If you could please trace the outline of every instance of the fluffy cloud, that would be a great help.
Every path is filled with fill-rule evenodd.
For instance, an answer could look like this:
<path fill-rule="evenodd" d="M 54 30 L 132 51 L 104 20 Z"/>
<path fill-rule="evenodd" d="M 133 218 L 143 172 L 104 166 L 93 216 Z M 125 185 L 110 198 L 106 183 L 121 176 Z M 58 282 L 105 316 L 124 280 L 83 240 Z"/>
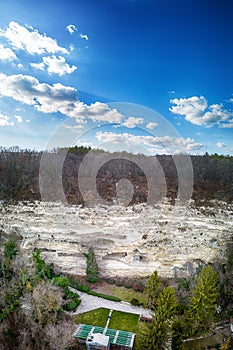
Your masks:
<path fill-rule="evenodd" d="M 26 50 L 30 54 L 34 55 L 35 54 L 44 54 L 48 53 L 51 54 L 60 53 L 67 54 L 69 53 L 65 48 L 58 45 L 56 40 L 50 37 L 45 34 L 41 34 L 35 29 L 31 27 L 25 27 L 18 24 L 17 22 L 11 21 L 8 26 L 7 30 L 0 30 L 0 36 L 5 37 L 14 49 Z"/>
<path fill-rule="evenodd" d="M 74 87 L 65 86 L 59 83 L 51 85 L 45 83 L 41 83 L 35 78 L 31 76 L 21 74 L 17 75 L 8 76 L 0 72 L 0 95 L 10 97 L 25 104 L 34 106 L 34 108 L 43 113 L 52 113 L 59 112 L 66 116 L 74 118 L 80 123 L 85 121 L 85 119 L 90 119 L 94 121 L 100 121 L 114 123 L 118 123 L 122 121 L 123 117 L 116 109 L 111 109 L 107 104 L 98 102 L 88 105 L 78 101 L 77 98 L 77 91 Z"/>
<path fill-rule="evenodd" d="M 89 39 L 88 35 L 84 34 L 80 34 L 79 37 L 86 40 L 90 40 Z"/>
<path fill-rule="evenodd" d="M 96 102 L 90 105 L 87 105 L 83 103 L 79 102 L 76 106 L 75 110 L 74 111 L 74 117 L 79 119 L 80 118 L 86 118 L 90 119 L 95 122 L 98 121 L 113 123 L 119 123 L 123 120 L 123 115 L 116 110 L 118 109 L 111 109 L 107 104 L 99 102 Z"/>
<path fill-rule="evenodd" d="M 57 74 L 61 76 L 65 75 L 66 74 L 70 74 L 74 72 L 77 68 L 75 65 L 71 66 L 67 63 L 66 62 L 65 58 L 61 56 L 57 57 L 53 55 L 50 57 L 51 56 L 44 57 L 42 58 L 43 62 L 39 63 L 31 63 L 30 65 L 34 68 L 42 70 L 44 70 L 46 67 L 49 74 Z"/>
<path fill-rule="evenodd" d="M 66 28 L 71 35 L 76 31 L 77 31 L 77 29 L 75 25 L 71 24 L 66 27 Z"/>
<path fill-rule="evenodd" d="M 162 151 L 164 153 L 191 152 L 190 151 L 203 149 L 203 144 L 199 143 L 195 143 L 194 139 L 188 138 L 184 138 L 180 137 L 176 138 L 166 135 L 167 136 L 157 136 L 139 135 L 135 135 L 127 133 L 100 132 L 97 132 L 96 137 L 98 141 L 103 143 L 118 144 L 124 144 L 130 146 L 143 145 L 149 149 L 157 150 L 157 152 Z"/>
<path fill-rule="evenodd" d="M 7 61 L 12 61 L 17 59 L 16 55 L 15 54 L 10 48 L 5 48 L 1 43 L 0 45 L 0 60 Z"/>
<path fill-rule="evenodd" d="M 12 126 L 15 124 L 9 120 L 11 119 L 6 115 L 0 112 L 0 127 L 3 126 Z"/>
<path fill-rule="evenodd" d="M 186 98 L 174 99 L 170 101 L 173 105 L 170 109 L 172 113 L 180 115 L 184 115 L 186 120 L 196 125 L 205 125 L 210 126 L 216 124 L 220 124 L 220 123 L 228 121 L 231 115 L 229 111 L 225 110 L 222 104 L 213 104 L 208 107 L 207 101 L 204 96 L 197 97 L 199 96 L 192 96 L 194 97 Z"/>
<path fill-rule="evenodd" d="M 146 128 L 151 130 L 152 129 L 158 126 L 159 125 L 155 122 L 149 122 L 146 126 Z"/>
<path fill-rule="evenodd" d="M 136 126 L 144 123 L 144 119 L 143 118 L 129 117 L 125 122 L 120 125 L 127 127 L 128 128 L 135 128 Z"/>
<path fill-rule="evenodd" d="M 23 118 L 21 116 L 17 115 L 15 115 L 15 119 L 16 119 L 18 123 L 23 123 Z"/>
<path fill-rule="evenodd" d="M 36 109 L 37 109 L 45 113 L 59 112 L 61 108 L 65 106 L 67 110 L 70 108 L 72 109 L 74 101 L 76 100 L 77 94 L 76 89 L 71 87 L 65 86 L 59 83 L 51 85 L 43 83 L 39 83 L 37 79 L 31 76 L 21 74 L 17 75 L 8 76 L 0 72 L 0 95 L 10 97 L 25 104 L 30 105 L 34 105 Z"/>

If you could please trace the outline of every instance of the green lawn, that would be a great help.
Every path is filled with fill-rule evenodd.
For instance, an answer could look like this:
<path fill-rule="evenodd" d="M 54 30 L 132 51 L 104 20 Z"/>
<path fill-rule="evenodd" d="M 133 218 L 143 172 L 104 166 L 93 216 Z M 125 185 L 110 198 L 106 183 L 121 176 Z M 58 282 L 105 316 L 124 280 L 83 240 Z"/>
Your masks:
<path fill-rule="evenodd" d="M 110 329 L 123 330 L 135 333 L 137 333 L 141 330 L 146 327 L 145 323 L 139 321 L 139 315 L 127 313 L 119 311 L 113 311 L 110 322 L 109 327 Z M 105 327 L 110 309 L 100 308 L 95 310 L 75 316 L 74 320 L 76 324 L 82 323 L 91 325 L 96 326 Z M 141 343 L 140 338 L 136 335 L 134 350 L 141 350 Z"/>
<path fill-rule="evenodd" d="M 101 308 L 75 316 L 74 320 L 76 324 L 81 324 L 79 323 L 93 325 L 103 327 L 105 327 L 107 320 L 108 315 L 110 310 L 105 308 Z"/>
<path fill-rule="evenodd" d="M 134 298 L 138 299 L 140 303 L 144 303 L 146 297 L 144 293 L 137 292 L 132 289 L 130 289 L 123 287 L 119 287 L 114 285 L 106 284 L 108 283 L 103 283 L 103 285 L 94 290 L 96 290 L 96 291 L 111 295 L 115 296 L 119 298 L 124 301 L 129 302 Z"/>
<path fill-rule="evenodd" d="M 109 327 L 110 328 L 112 329 L 123 330 L 135 333 L 136 332 L 137 332 L 138 325 L 139 315 L 128 313 L 123 312 L 119 311 L 113 311 L 110 322 Z"/>

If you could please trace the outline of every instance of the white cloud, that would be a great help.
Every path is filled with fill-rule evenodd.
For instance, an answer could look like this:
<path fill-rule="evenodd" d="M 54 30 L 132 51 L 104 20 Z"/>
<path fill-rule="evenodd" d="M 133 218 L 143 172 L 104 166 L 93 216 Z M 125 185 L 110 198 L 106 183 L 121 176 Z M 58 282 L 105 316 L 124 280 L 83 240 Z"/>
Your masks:
<path fill-rule="evenodd" d="M 7 61 L 12 61 L 17 59 L 17 58 L 14 52 L 9 48 L 4 47 L 1 43 L 0 45 L 0 60 Z"/>
<path fill-rule="evenodd" d="M 222 128 L 233 128 L 233 120 L 229 120 L 228 123 L 221 123 L 220 126 Z"/>
<path fill-rule="evenodd" d="M 43 83 L 39 83 L 37 79 L 31 76 L 21 74 L 8 76 L 0 72 L 0 95 L 10 97 L 25 104 L 30 105 L 34 105 L 36 109 L 37 109 L 45 113 L 50 113 L 60 111 L 60 109 L 64 108 L 68 110 L 73 108 L 73 104 L 77 97 L 77 89 L 67 86 L 65 86 L 59 83 L 51 85 Z"/>
<path fill-rule="evenodd" d="M 74 112 L 76 117 L 84 118 L 88 118 L 95 122 L 98 121 L 113 123 L 119 123 L 123 120 L 123 115 L 116 110 L 118 109 L 111 109 L 107 104 L 99 102 L 96 102 L 90 105 L 90 106 L 80 102 L 76 107 L 75 111 Z"/>
<path fill-rule="evenodd" d="M 66 27 L 66 28 L 71 35 L 76 31 L 77 31 L 77 27 L 75 25 L 71 24 Z"/>
<path fill-rule="evenodd" d="M 217 145 L 219 148 L 224 148 L 227 146 L 222 142 L 218 142 Z"/>
<path fill-rule="evenodd" d="M 14 126 L 14 122 L 11 122 L 9 117 L 6 115 L 0 112 L 0 127 L 3 126 Z"/>
<path fill-rule="evenodd" d="M 143 118 L 129 117 L 125 122 L 120 125 L 127 127 L 128 128 L 135 128 L 136 126 L 144 123 L 144 119 Z"/>
<path fill-rule="evenodd" d="M 159 125 L 155 122 L 149 122 L 146 126 L 147 129 L 152 129 L 158 126 Z"/>
<path fill-rule="evenodd" d="M 100 121 L 112 123 L 120 123 L 124 116 L 115 109 L 111 109 L 106 103 L 96 102 L 90 105 L 87 105 L 77 100 L 77 91 L 75 88 L 58 83 L 51 85 L 45 83 L 41 83 L 34 77 L 23 74 L 8 76 L 0 72 L 0 95 L 9 97 L 28 105 L 33 105 L 36 110 L 45 113 L 54 113 L 59 112 L 64 115 L 74 118 L 79 123 L 85 122 L 85 119 L 90 119 L 93 121 Z"/>
<path fill-rule="evenodd" d="M 89 39 L 88 35 L 84 34 L 79 34 L 79 37 L 88 41 Z"/>
<path fill-rule="evenodd" d="M 18 123 L 23 123 L 23 118 L 21 116 L 17 115 L 15 115 L 15 119 L 16 119 Z"/>
<path fill-rule="evenodd" d="M 75 65 L 71 66 L 67 63 L 66 62 L 65 58 L 61 56 L 57 57 L 53 55 L 50 57 L 51 56 L 44 57 L 42 58 L 43 62 L 39 63 L 31 63 L 30 65 L 34 68 L 42 70 L 44 70 L 46 67 L 49 74 L 57 74 L 60 76 L 62 76 L 66 74 L 70 74 L 74 72 L 77 68 Z"/>
<path fill-rule="evenodd" d="M 69 53 L 65 48 L 58 45 L 56 40 L 50 37 L 45 34 L 41 34 L 35 29 L 31 27 L 25 27 L 18 24 L 17 22 L 11 21 L 8 26 L 7 30 L 0 30 L 0 36 L 5 37 L 9 42 L 14 49 L 26 50 L 30 54 L 34 55 L 35 54 L 43 54 L 48 53 L 52 54 L 59 53 L 67 54 Z"/>
<path fill-rule="evenodd" d="M 199 150 L 203 148 L 203 144 L 194 142 L 195 139 L 178 137 L 176 138 L 167 135 L 165 136 L 157 136 L 139 135 L 135 135 L 127 133 L 100 132 L 97 132 L 96 137 L 98 141 L 103 143 L 118 144 L 124 144 L 128 146 L 137 146 L 143 145 L 149 149 L 149 150 L 153 149 L 153 150 L 157 149 L 157 151 L 162 150 L 163 153 L 189 152 L 195 150 Z"/>
<path fill-rule="evenodd" d="M 186 98 L 174 99 L 170 101 L 173 105 L 169 110 L 173 113 L 180 115 L 184 115 L 186 120 L 196 125 L 202 125 L 211 126 L 215 124 L 220 124 L 220 123 L 228 121 L 232 113 L 224 109 L 223 104 L 213 104 L 208 107 L 207 101 L 204 96 L 197 97 L 199 96 L 192 96 L 194 97 Z"/>

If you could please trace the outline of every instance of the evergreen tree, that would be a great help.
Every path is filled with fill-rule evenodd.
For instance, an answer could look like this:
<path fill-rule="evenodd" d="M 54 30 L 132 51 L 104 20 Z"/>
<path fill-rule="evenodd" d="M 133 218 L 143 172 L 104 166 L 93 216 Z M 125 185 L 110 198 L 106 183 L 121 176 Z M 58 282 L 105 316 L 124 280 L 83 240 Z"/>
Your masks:
<path fill-rule="evenodd" d="M 201 272 L 197 277 L 196 284 L 193 294 L 190 301 L 189 307 L 185 315 L 186 327 L 186 333 L 189 337 L 197 334 L 209 328 L 209 327 L 214 320 L 216 310 L 215 306 L 217 298 L 217 287 L 218 279 L 217 275 L 211 266 L 208 265 L 203 268 Z"/>
<path fill-rule="evenodd" d="M 142 344 L 144 347 L 144 349 L 151 350 L 161 350 L 166 349 L 166 344 L 168 340 L 170 333 L 171 333 L 172 325 L 178 304 L 173 287 L 167 287 L 158 294 L 157 301 L 157 305 L 154 309 L 154 314 L 152 318 L 152 323 L 148 325 L 145 331 L 144 331 Z M 153 277 L 158 276 L 153 274 Z"/>
<path fill-rule="evenodd" d="M 146 307 L 153 309 L 157 304 L 157 300 L 159 292 L 160 282 L 159 280 L 157 271 L 153 271 L 155 272 L 149 277 L 145 291 L 146 295 Z"/>
<path fill-rule="evenodd" d="M 88 251 L 88 254 L 85 254 L 87 261 L 86 273 L 87 277 L 87 281 L 91 283 L 97 283 L 99 280 L 99 276 L 98 265 L 96 260 L 95 255 L 93 248 L 94 247 L 90 247 Z"/>

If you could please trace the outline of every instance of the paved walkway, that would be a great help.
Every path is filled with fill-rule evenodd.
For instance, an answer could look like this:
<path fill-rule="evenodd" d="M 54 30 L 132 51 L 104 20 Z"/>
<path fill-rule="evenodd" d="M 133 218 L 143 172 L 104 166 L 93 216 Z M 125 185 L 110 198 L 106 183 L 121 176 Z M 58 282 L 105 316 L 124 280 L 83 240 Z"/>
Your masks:
<path fill-rule="evenodd" d="M 130 313 L 137 314 L 144 317 L 148 318 L 152 318 L 152 311 L 144 308 L 142 307 L 133 306 L 129 303 L 125 302 L 116 302 L 108 300 L 98 297 L 94 296 L 78 291 L 73 288 L 69 287 L 71 291 L 78 294 L 81 300 L 81 304 L 78 307 L 76 311 L 71 314 L 73 315 L 80 314 L 100 308 L 105 308 Z"/>

